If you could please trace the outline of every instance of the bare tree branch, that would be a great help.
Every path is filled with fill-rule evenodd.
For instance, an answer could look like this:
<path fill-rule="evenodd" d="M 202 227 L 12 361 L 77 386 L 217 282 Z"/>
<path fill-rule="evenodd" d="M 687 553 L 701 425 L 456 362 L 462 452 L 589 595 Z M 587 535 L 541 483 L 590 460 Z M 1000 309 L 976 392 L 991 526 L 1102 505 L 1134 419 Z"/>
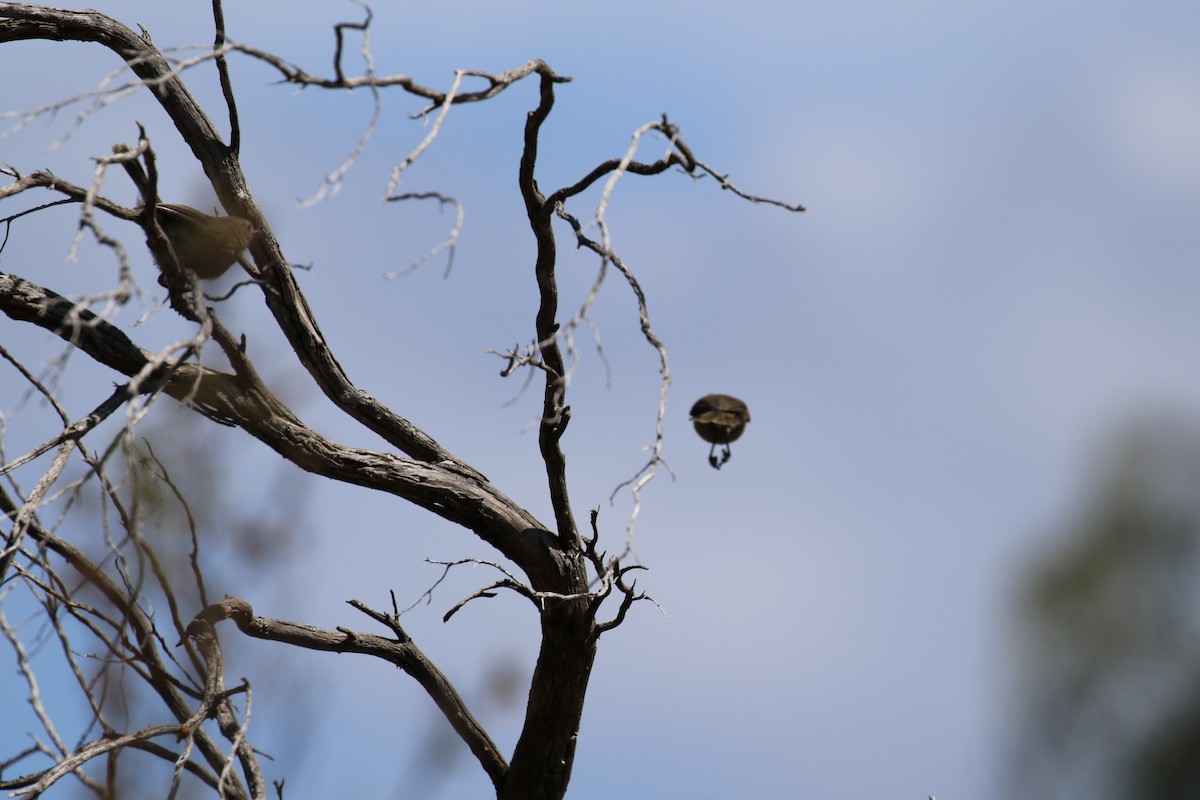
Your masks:
<path fill-rule="evenodd" d="M 227 597 L 203 610 L 189 628 L 189 633 L 225 619 L 232 619 L 241 631 L 251 637 L 275 641 L 314 650 L 343 653 L 357 653 L 383 659 L 405 671 L 429 694 L 458 734 L 467 744 L 495 785 L 499 787 L 503 783 L 508 767 L 498 750 L 481 726 L 477 723 L 452 685 L 401 629 L 394 617 L 384 623 L 398 635 L 395 640 L 341 628 L 336 631 L 328 631 L 314 626 L 254 616 L 251 604 L 238 598 Z M 380 621 L 380 614 L 369 610 L 358 601 L 351 601 L 352 605 Z"/>
<path fill-rule="evenodd" d="M 215 34 L 213 48 L 214 57 L 217 66 L 222 93 L 225 99 L 229 114 L 230 128 L 230 150 L 236 157 L 240 152 L 240 126 L 234 93 L 224 49 L 226 41 L 226 33 L 223 9 L 220 0 L 212 0 Z"/>
<path fill-rule="evenodd" d="M 341 481 L 392 492 L 467 528 L 523 567 L 535 585 L 550 581 L 549 591 L 557 584 L 556 550 L 546 550 L 543 529 L 534 518 L 492 487 L 441 465 L 403 460 L 390 455 L 335 444 L 308 428 L 262 384 L 250 385 L 245 375 L 232 375 L 191 364 L 169 361 L 158 367 L 122 332 L 52 292 L 21 279 L 0 274 L 0 310 L 13 318 L 31 322 L 66 338 L 99 362 L 129 376 L 141 376 L 147 391 L 157 388 L 211 416 L 232 421 L 305 470 Z M 65 327 L 74 314 L 84 323 L 73 330 Z"/>
<path fill-rule="evenodd" d="M 542 362 L 546 367 L 542 416 L 539 428 L 539 446 L 546 470 L 559 540 L 562 547 L 578 547 L 578 533 L 570 505 L 566 479 L 565 457 L 560 446 L 560 440 L 570 420 L 570 407 L 565 404 L 565 367 L 556 336 L 559 326 L 557 321 L 558 293 L 556 273 L 556 244 L 550 216 L 552 210 L 538 188 L 535 175 L 541 126 L 553 107 L 556 76 L 548 66 L 539 71 L 539 104 L 527 117 L 518 181 L 528 219 L 536 241 L 535 273 L 538 287 L 539 305 L 535 320 L 536 334 Z"/>
<path fill-rule="evenodd" d="M 118 740 L 124 745 L 136 741 L 143 741 L 169 733 L 178 735 L 181 725 L 193 717 L 158 647 L 159 638 L 152 620 L 137 604 L 125 589 L 102 571 L 83 551 L 34 523 L 29 525 L 26 534 L 41 546 L 61 557 L 86 581 L 103 595 L 120 613 L 121 625 L 127 626 L 134 635 L 133 650 L 134 656 L 146 670 L 147 683 L 163 702 L 175 721 L 169 725 L 154 726 L 116 739 L 107 736 L 80 749 L 46 773 L 20 784 L 19 786 L 48 785 L 92 758 L 114 750 L 112 742 Z M 194 728 L 191 733 L 201 754 L 212 769 L 219 771 L 224 767 L 225 757 L 214 741 L 202 729 Z M 0 489 L 0 512 L 14 519 L 20 506 Z M 235 786 L 228 791 L 232 797 L 248 797 Z"/>

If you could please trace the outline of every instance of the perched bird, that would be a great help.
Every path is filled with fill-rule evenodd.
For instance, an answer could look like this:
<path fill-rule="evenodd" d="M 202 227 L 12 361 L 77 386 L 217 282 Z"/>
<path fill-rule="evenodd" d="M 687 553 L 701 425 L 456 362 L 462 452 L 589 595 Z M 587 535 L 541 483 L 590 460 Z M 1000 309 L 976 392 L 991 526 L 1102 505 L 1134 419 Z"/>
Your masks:
<path fill-rule="evenodd" d="M 241 217 L 209 215 L 185 205 L 157 202 L 155 206 L 155 220 L 168 241 L 180 267 L 202 279 L 209 280 L 220 277 L 238 260 L 241 254 L 250 244 L 255 234 L 253 224 Z M 150 196 L 151 190 L 148 177 L 139 162 L 133 159 L 120 161 L 144 200 Z M 118 144 L 112 147 L 114 153 L 121 154 L 132 152 L 128 145 Z M 164 268 L 160 254 L 151 252 L 160 268 Z"/>
<path fill-rule="evenodd" d="M 712 467 L 718 469 L 731 458 L 729 444 L 740 437 L 750 419 L 750 413 L 745 403 L 737 398 L 723 394 L 708 394 L 699 399 L 690 409 L 690 417 L 697 432 L 704 440 L 711 443 L 709 462 Z M 715 453 L 716 445 L 723 445 L 723 452 L 719 461 Z"/>
<path fill-rule="evenodd" d="M 155 208 L 155 218 L 169 242 L 177 260 L 182 268 L 202 279 L 208 280 L 220 277 L 235 263 L 254 238 L 255 229 L 249 221 L 237 216 L 212 216 L 185 205 L 158 203 Z"/>

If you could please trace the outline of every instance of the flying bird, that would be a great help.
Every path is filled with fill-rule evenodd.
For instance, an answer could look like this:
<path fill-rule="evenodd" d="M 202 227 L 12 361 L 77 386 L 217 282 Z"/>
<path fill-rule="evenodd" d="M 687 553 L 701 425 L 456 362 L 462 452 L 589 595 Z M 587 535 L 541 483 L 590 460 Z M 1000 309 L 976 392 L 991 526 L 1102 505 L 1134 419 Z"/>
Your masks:
<path fill-rule="evenodd" d="M 730 459 L 731 455 L 729 444 L 740 437 L 750 419 L 750 413 L 745 403 L 739 399 L 725 394 L 708 394 L 697 400 L 690 410 L 690 417 L 695 429 L 702 439 L 711 443 L 709 462 L 713 468 L 718 469 Z M 723 445 L 723 451 L 719 460 L 716 454 L 716 445 Z"/>

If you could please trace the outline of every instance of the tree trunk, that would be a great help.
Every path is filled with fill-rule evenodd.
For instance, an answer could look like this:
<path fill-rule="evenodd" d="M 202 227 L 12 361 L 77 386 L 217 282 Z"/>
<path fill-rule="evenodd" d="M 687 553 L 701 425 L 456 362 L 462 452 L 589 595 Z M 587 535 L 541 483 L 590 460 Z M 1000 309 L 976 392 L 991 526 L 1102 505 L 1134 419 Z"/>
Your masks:
<path fill-rule="evenodd" d="M 513 754 L 505 781 L 498 794 L 499 800 L 561 800 L 566 792 L 571 773 L 586 691 L 595 657 L 594 622 L 586 601 L 579 600 L 562 603 L 542 612 L 542 642 L 531 685 L 525 724 Z"/>

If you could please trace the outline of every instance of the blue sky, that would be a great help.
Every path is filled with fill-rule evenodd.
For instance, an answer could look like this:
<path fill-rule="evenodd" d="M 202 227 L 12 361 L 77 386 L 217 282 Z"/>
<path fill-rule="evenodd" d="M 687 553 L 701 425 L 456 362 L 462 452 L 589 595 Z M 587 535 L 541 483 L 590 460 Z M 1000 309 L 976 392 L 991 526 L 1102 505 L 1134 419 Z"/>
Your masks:
<path fill-rule="evenodd" d="M 501 71 L 538 56 L 570 77 L 543 137 L 541 187 L 552 190 L 625 149 L 635 128 L 668 112 L 698 156 L 748 191 L 808 205 L 804 216 L 752 205 L 680 174 L 621 182 L 610 213 L 615 248 L 638 274 L 673 368 L 666 455 L 675 471 L 647 488 L 634 546 L 649 571 L 639 579 L 667 613 L 644 604 L 601 643 L 569 797 L 808 797 L 977 798 L 1002 796 L 1007 707 L 1014 701 L 1009 610 L 1015 583 L 1077 500 L 1100 451 L 1119 426 L 1147 414 L 1195 414 L 1200 181 L 1200 7 L 1186 2 L 860 2 L 831 4 L 745 2 L 710 13 L 689 3 L 379 5 L 372 40 L 376 69 L 447 88 L 457 67 Z M 521 383 L 497 378 L 501 362 L 483 352 L 532 337 L 532 244 L 515 189 L 521 123 L 536 96 L 533 83 L 451 114 L 437 143 L 403 176 L 403 190 L 441 190 L 466 202 L 466 227 L 448 280 L 438 259 L 402 280 L 382 279 L 440 241 L 452 218 L 430 206 L 382 204 L 388 172 L 426 132 L 405 116 L 420 105 L 388 91 L 380 129 L 336 198 L 303 211 L 297 207 L 352 148 L 371 111 L 369 96 L 276 87 L 272 72 L 238 58 L 232 65 L 243 116 L 243 166 L 291 261 L 315 265 L 300 281 L 349 376 L 488 474 L 508 494 L 548 519 L 535 436 L 521 431 L 537 412 L 533 394 L 505 407 Z M 263 615 L 369 629 L 342 601 L 416 598 L 441 573 L 420 560 L 493 556 L 469 535 L 376 497 L 295 474 L 310 499 L 303 544 L 256 584 L 215 577 L 215 590 L 249 597 Z M 658 361 L 639 338 L 630 292 L 611 277 L 594 311 L 613 377 L 583 340 L 566 446 L 577 513 L 600 505 L 604 536 L 615 545 L 623 535 L 629 497 L 609 493 L 637 470 L 653 433 Z M 426 699 L 396 671 L 335 656 L 301 654 L 292 665 L 324 688 L 306 703 L 334 721 L 288 778 L 288 797 L 389 796 L 406 778 L 388 765 L 437 723 Z M 417 641 L 472 696 L 493 660 L 527 673 L 536 631 L 532 613 L 513 597 L 476 604 L 442 626 L 441 613 L 492 575 L 464 570 L 405 620 Z M 54 153 L 45 150 L 70 117 L 3 139 L 3 161 L 86 182 L 94 155 L 134 136 L 132 118 L 145 122 L 164 162 L 163 195 L 201 205 L 200 173 L 172 143 L 165 117 L 134 99 L 102 111 Z M 331 23 L 360 16 L 351 4 L 262 2 L 226 10 L 229 35 L 321 72 L 328 66 Z M 228 304 L 265 372 L 308 422 L 339 441 L 378 448 L 372 436 L 339 419 L 259 320 L 261 308 L 247 295 Z M 712 471 L 685 415 L 694 398 L 713 390 L 742 396 L 754 418 L 725 470 Z M 99 3 L 125 23 L 143 22 L 159 45 L 210 41 L 205 4 Z M 17 108 L 89 88 L 112 60 L 80 45 L 38 84 L 6 88 L 4 106 Z M 268 646 L 245 642 L 246 674 L 259 687 L 260 745 L 286 764 L 285 724 L 272 721 Z M 85 272 L 64 262 L 72 221 L 61 214 L 62 248 L 27 268 L 11 243 L 3 267 L 68 293 Z M 596 269 L 563 238 L 563 310 L 577 307 Z M 252 502 L 256 477 L 279 468 L 273 454 L 246 451 L 229 495 Z M 487 781 L 462 757 L 438 797 L 482 796 Z M 482 714 L 508 751 L 520 717 L 497 707 Z M 36 52 L 47 67 L 58 50 L 27 45 L 0 51 L 0 68 Z M 160 319 L 135 332 L 147 345 L 171 339 L 172 325 Z M 202 99 L 219 96 L 208 67 L 188 79 Z M 573 209 L 590 215 L 594 193 Z"/>

